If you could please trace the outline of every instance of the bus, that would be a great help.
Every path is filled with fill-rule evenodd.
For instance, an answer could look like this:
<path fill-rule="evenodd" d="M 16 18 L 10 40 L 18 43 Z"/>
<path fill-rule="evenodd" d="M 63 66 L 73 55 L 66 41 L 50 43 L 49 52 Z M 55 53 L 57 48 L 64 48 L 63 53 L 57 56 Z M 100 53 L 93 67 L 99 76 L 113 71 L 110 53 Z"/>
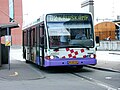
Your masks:
<path fill-rule="evenodd" d="M 34 22 L 30 24 L 23 28 L 22 32 L 23 40 L 23 57 L 26 61 L 27 62 L 31 62 L 36 64 L 41 67 L 45 67 L 62 66 L 73 66 L 79 68 L 81 68 L 86 65 L 95 65 L 97 64 L 96 55 L 96 44 L 94 32 L 93 22 L 92 15 L 89 13 L 47 13 L 49 14 L 45 14 L 40 18 L 38 19 Z M 77 38 L 77 34 L 81 34 L 78 37 L 80 38 Z"/>

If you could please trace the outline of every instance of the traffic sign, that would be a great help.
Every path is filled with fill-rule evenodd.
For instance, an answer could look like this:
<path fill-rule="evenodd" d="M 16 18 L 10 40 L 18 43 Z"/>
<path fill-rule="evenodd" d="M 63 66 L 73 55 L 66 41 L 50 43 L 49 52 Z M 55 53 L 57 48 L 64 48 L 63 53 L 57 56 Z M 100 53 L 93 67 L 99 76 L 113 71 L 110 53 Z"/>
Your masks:
<path fill-rule="evenodd" d="M 11 46 L 12 39 L 10 35 L 6 35 L 5 38 L 5 46 Z"/>

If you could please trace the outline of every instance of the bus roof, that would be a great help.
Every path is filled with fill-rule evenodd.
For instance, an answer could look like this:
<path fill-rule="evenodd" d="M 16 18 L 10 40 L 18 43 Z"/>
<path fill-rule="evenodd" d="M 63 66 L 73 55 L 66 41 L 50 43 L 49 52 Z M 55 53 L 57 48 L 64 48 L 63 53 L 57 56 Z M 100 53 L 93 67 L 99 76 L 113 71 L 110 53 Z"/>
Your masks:
<path fill-rule="evenodd" d="M 23 26 L 22 30 L 23 30 L 30 27 L 35 25 L 44 21 L 43 17 L 44 19 L 44 15 L 42 18 L 38 18 L 36 21 L 32 22 L 29 24 L 25 26 Z"/>

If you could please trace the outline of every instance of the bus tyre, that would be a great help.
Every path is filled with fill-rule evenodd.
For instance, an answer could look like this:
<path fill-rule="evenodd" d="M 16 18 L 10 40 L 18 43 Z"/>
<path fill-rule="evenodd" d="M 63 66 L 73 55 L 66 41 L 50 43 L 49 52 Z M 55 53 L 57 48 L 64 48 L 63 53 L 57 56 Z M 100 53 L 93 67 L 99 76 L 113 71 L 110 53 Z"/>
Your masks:
<path fill-rule="evenodd" d="M 30 61 L 28 60 L 26 60 L 26 63 L 30 63 Z"/>
<path fill-rule="evenodd" d="M 26 59 L 26 50 L 24 50 L 23 54 L 23 58 Z"/>
<path fill-rule="evenodd" d="M 40 70 L 44 70 L 45 68 L 42 66 L 38 65 L 38 66 Z"/>

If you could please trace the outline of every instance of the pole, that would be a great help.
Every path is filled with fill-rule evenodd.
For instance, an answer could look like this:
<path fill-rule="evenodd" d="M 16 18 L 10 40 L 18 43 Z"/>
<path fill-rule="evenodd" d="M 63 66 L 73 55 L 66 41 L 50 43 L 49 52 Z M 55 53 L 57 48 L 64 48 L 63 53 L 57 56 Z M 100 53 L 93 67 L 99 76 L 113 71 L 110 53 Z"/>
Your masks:
<path fill-rule="evenodd" d="M 0 68 L 2 65 L 2 55 L 1 50 L 2 52 L 1 47 L 1 31 L 0 33 Z"/>
<path fill-rule="evenodd" d="M 8 59 L 9 71 L 10 69 L 10 46 L 8 46 Z M 7 35 L 11 34 L 9 32 L 9 28 L 7 26 Z"/>

